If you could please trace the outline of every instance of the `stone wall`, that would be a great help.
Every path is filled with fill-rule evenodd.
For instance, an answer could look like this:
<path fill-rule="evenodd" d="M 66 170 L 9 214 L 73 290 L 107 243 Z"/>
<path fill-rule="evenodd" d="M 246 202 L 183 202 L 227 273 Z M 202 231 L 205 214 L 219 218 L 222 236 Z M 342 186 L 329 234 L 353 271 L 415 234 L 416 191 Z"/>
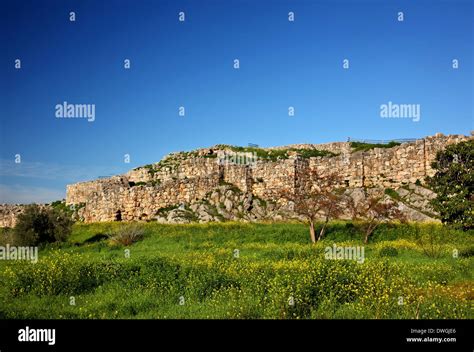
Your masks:
<path fill-rule="evenodd" d="M 125 176 L 113 176 L 113 177 L 78 183 L 70 185 L 67 185 L 66 192 L 66 198 L 67 204 L 77 204 L 90 202 L 94 194 L 110 194 L 113 192 L 121 192 L 129 187 L 128 178 Z"/>
<path fill-rule="evenodd" d="M 103 184 L 98 187 L 100 192 L 91 192 L 84 208 L 82 208 L 80 215 L 84 218 L 84 222 L 103 221 L 112 221 L 121 220 L 125 221 L 138 220 L 152 220 L 160 209 L 183 203 L 189 203 L 204 198 L 207 193 L 219 185 L 219 173 L 207 175 L 206 177 L 196 177 L 177 180 L 170 180 L 158 185 L 142 185 L 127 187 L 123 185 L 129 181 L 126 177 L 122 177 L 123 184 L 118 184 L 114 182 L 110 183 L 106 180 L 95 181 Z M 70 199 L 76 199 L 74 188 L 68 188 L 67 199 L 68 204 L 71 204 Z"/>
<path fill-rule="evenodd" d="M 426 176 L 432 176 L 435 171 L 431 168 L 431 164 L 434 160 L 438 151 L 442 150 L 448 145 L 458 143 L 473 137 L 458 135 L 444 136 L 438 133 L 438 135 L 403 144 L 390 148 L 375 148 L 364 152 L 360 151 L 353 153 L 346 151 L 334 157 L 325 157 L 311 158 L 310 167 L 322 174 L 326 172 L 336 170 L 342 176 L 349 187 L 369 187 L 373 186 L 392 187 L 397 187 L 405 183 L 414 183 L 418 180 L 423 181 Z"/>
<path fill-rule="evenodd" d="M 338 154 L 332 157 L 315 157 L 304 159 L 297 155 L 277 161 L 257 160 L 255 164 L 246 165 L 221 162 L 220 157 L 204 157 L 216 153 L 222 157 L 222 151 L 200 150 L 191 156 L 177 154 L 151 166 L 135 169 L 122 176 L 69 185 L 67 189 L 67 204 L 86 203 L 82 215 L 86 221 L 141 220 L 153 219 L 160 209 L 182 203 L 188 204 L 203 198 L 222 182 L 235 185 L 244 193 L 250 193 L 259 198 L 278 202 L 282 190 L 293 191 L 302 177 L 310 170 L 315 170 L 321 175 L 336 171 L 343 177 L 344 184 L 352 188 L 377 186 L 384 187 L 398 187 L 403 184 L 413 183 L 435 173 L 430 166 L 437 153 L 447 145 L 465 140 L 471 137 L 458 135 L 446 136 L 440 134 L 390 148 L 377 148 L 362 152 L 352 152 L 349 142 L 340 142 L 317 145 L 304 144 L 285 147 L 326 150 Z M 133 185 L 138 182 L 147 184 Z"/>
<path fill-rule="evenodd" d="M 132 170 L 124 175 L 67 185 L 66 204 L 82 204 L 79 214 L 86 222 L 124 220 L 153 220 L 160 209 L 180 204 L 189 204 L 202 199 L 220 185 L 231 184 L 237 187 L 245 194 L 250 194 L 261 199 L 277 202 L 281 200 L 279 195 L 283 190 L 292 191 L 310 170 L 315 170 L 322 175 L 335 171 L 341 175 L 345 186 L 352 188 L 373 186 L 397 188 L 404 184 L 414 183 L 434 174 L 431 164 L 437 153 L 448 145 L 472 138 L 460 135 L 445 136 L 437 133 L 437 135 L 390 148 L 377 148 L 362 152 L 352 152 L 349 142 L 339 142 L 316 145 L 310 144 L 302 144 L 276 148 L 315 149 L 330 151 L 338 155 L 331 157 L 314 157 L 305 159 L 294 153 L 289 158 L 272 161 L 260 159 L 250 164 L 238 164 L 230 162 L 222 162 L 221 157 L 227 155 L 227 150 L 201 149 L 193 152 L 172 154 L 166 157 L 160 162 Z M 0 205 L 0 226 L 13 226 L 17 215 L 21 210 L 21 206 Z"/>
<path fill-rule="evenodd" d="M 289 190 L 294 189 L 295 181 L 295 168 L 296 158 L 291 158 L 275 162 L 268 162 L 259 160 L 254 167 L 250 168 L 252 183 L 252 193 L 259 198 L 270 200 L 278 200 L 278 193 L 284 190 Z"/>
<path fill-rule="evenodd" d="M 153 164 L 149 167 L 143 167 L 132 170 L 125 174 L 129 182 L 147 182 L 155 180 L 162 182 L 179 179 L 183 179 L 187 177 L 206 177 L 207 175 L 219 172 L 219 164 L 216 162 L 217 158 L 212 158 L 192 157 L 180 160 L 180 159 L 167 163 L 165 162 L 161 165 L 158 163 Z"/>
<path fill-rule="evenodd" d="M 224 182 L 233 184 L 234 185 L 244 192 L 252 192 L 252 186 L 251 171 L 250 166 L 237 165 L 233 164 L 226 164 L 222 165 L 220 171 Z"/>

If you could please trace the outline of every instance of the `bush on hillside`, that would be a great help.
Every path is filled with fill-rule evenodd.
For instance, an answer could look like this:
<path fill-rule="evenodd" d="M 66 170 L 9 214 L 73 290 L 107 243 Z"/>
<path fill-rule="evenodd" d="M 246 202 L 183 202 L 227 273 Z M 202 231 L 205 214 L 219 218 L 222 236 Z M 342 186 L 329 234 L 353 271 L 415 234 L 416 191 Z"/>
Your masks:
<path fill-rule="evenodd" d="M 18 216 L 18 221 L 14 229 L 13 239 L 15 243 L 19 245 L 32 246 L 49 243 L 65 241 L 71 233 L 72 229 L 73 221 L 68 213 L 54 208 L 39 207 L 38 205 L 34 204 L 26 207 L 25 211 Z"/>
<path fill-rule="evenodd" d="M 469 258 L 473 256 L 474 256 L 474 247 L 468 247 L 470 248 L 466 248 L 459 251 L 459 257 L 464 258 Z"/>
<path fill-rule="evenodd" d="M 121 245 L 128 246 L 142 239 L 144 235 L 144 231 L 142 227 L 138 224 L 126 224 L 121 226 L 118 230 L 109 235 L 109 237 L 112 243 Z"/>
<path fill-rule="evenodd" d="M 438 196 L 432 202 L 434 209 L 439 212 L 442 222 L 462 229 L 467 230 L 474 228 L 474 140 L 467 141 L 448 146 L 445 150 L 437 153 L 436 160 L 432 163 L 432 167 L 436 170 L 436 174 L 432 177 L 427 178 L 428 184 Z"/>
<path fill-rule="evenodd" d="M 13 229 L 8 227 L 3 227 L 5 228 L 0 228 L 0 246 L 6 246 L 7 244 L 11 245 L 15 245 L 14 238 L 14 233 Z"/>
<path fill-rule="evenodd" d="M 379 252 L 379 256 L 382 257 L 394 257 L 398 256 L 398 250 L 394 247 L 390 246 L 386 246 L 382 248 L 381 249 Z"/>

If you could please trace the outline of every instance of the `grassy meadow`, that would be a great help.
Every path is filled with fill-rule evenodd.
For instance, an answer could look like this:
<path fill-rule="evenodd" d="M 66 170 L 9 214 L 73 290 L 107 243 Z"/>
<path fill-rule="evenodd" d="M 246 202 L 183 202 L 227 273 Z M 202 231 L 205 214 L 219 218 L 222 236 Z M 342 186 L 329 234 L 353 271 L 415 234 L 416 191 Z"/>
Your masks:
<path fill-rule="evenodd" d="M 357 319 L 385 319 L 448 318 L 473 319 L 474 233 L 452 230 L 437 224 L 383 224 L 376 231 L 369 244 L 364 246 L 365 259 L 363 263 L 345 259 L 333 260 L 325 259 L 325 248 L 335 243 L 339 246 L 363 246 L 362 235 L 356 226 L 349 222 L 335 222 L 330 225 L 325 239 L 314 245 L 310 244 L 307 226 L 297 223 L 221 223 L 178 225 L 143 223 L 144 238 L 128 247 L 114 244 L 105 236 L 119 227 L 120 223 L 75 224 L 68 241 L 59 245 L 49 245 L 40 249 L 38 263 L 22 261 L 0 261 L 0 318 L 114 319 L 119 318 L 155 319 L 184 318 Z"/>

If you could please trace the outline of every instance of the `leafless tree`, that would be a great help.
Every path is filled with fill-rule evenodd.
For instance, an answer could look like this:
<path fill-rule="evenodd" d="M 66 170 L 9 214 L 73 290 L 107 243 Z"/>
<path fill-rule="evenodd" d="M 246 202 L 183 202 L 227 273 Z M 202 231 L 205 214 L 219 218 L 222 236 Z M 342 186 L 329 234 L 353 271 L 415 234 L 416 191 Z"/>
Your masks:
<path fill-rule="evenodd" d="M 280 193 L 281 197 L 293 203 L 293 211 L 304 218 L 307 222 L 309 227 L 311 242 L 315 244 L 317 240 L 321 240 L 325 233 L 327 225 L 330 220 L 339 216 L 343 212 L 342 201 L 342 193 L 338 187 L 341 181 L 339 176 L 334 173 L 323 176 L 319 175 L 315 170 L 311 170 L 300 178 L 299 183 L 293 190 L 285 190 Z M 324 219 L 323 225 L 316 240 L 315 221 L 321 217 Z"/>
<path fill-rule="evenodd" d="M 398 209 L 396 204 L 392 201 L 385 201 L 385 197 L 382 191 L 377 191 L 372 194 L 367 196 L 362 200 L 356 203 L 353 198 L 350 198 L 347 203 L 353 221 L 363 221 L 364 235 L 365 233 L 364 243 L 367 244 L 371 235 L 372 235 L 375 230 L 382 222 L 390 220 L 399 220 L 403 222 L 406 221 L 404 214 Z"/>

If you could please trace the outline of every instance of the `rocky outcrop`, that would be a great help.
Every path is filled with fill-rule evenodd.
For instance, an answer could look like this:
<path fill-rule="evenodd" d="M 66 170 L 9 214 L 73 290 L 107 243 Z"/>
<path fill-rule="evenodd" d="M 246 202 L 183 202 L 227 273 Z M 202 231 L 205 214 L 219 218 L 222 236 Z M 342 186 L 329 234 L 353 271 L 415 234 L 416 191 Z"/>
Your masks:
<path fill-rule="evenodd" d="M 18 216 L 23 213 L 27 205 L 21 204 L 0 204 L 0 227 L 5 227 L 14 228 L 18 220 Z M 39 208 L 48 208 L 51 206 L 48 204 L 39 204 Z"/>
<path fill-rule="evenodd" d="M 18 215 L 22 213 L 24 209 L 24 205 L 14 204 L 0 204 L 0 227 L 14 227 L 17 221 L 17 219 Z"/>
<path fill-rule="evenodd" d="M 256 221 L 272 220 L 299 219 L 300 217 L 291 211 L 291 204 L 279 204 L 273 201 L 266 201 L 254 196 L 250 193 L 245 193 L 230 184 L 217 187 L 214 191 L 207 194 L 205 198 L 190 204 L 181 204 L 161 209 L 156 216 L 156 220 L 161 223 L 219 222 L 228 220 L 249 222 Z M 395 203 L 400 211 L 406 216 L 407 220 L 420 222 L 429 221 L 438 221 L 435 216 L 435 212 L 430 208 L 429 201 L 434 195 L 431 191 L 416 185 L 410 185 L 399 189 L 400 195 L 394 197 L 386 195 L 383 201 Z M 351 188 L 346 190 L 346 195 L 352 197 L 356 203 L 363 201 L 368 196 L 381 190 L 378 188 L 366 189 L 362 188 Z M 341 219 L 350 219 L 351 215 L 348 209 L 341 215 Z M 412 190 L 402 198 L 400 194 L 405 194 L 406 189 Z"/>
<path fill-rule="evenodd" d="M 282 207 L 278 207 L 275 202 L 268 202 L 258 198 L 249 193 L 245 193 L 233 185 L 220 185 L 202 199 L 188 205 L 182 204 L 160 210 L 157 215 L 156 220 L 163 223 L 187 223 L 195 221 L 200 222 L 217 222 L 230 220 L 237 221 L 257 221 L 274 219 L 279 217 L 281 218 Z"/>

